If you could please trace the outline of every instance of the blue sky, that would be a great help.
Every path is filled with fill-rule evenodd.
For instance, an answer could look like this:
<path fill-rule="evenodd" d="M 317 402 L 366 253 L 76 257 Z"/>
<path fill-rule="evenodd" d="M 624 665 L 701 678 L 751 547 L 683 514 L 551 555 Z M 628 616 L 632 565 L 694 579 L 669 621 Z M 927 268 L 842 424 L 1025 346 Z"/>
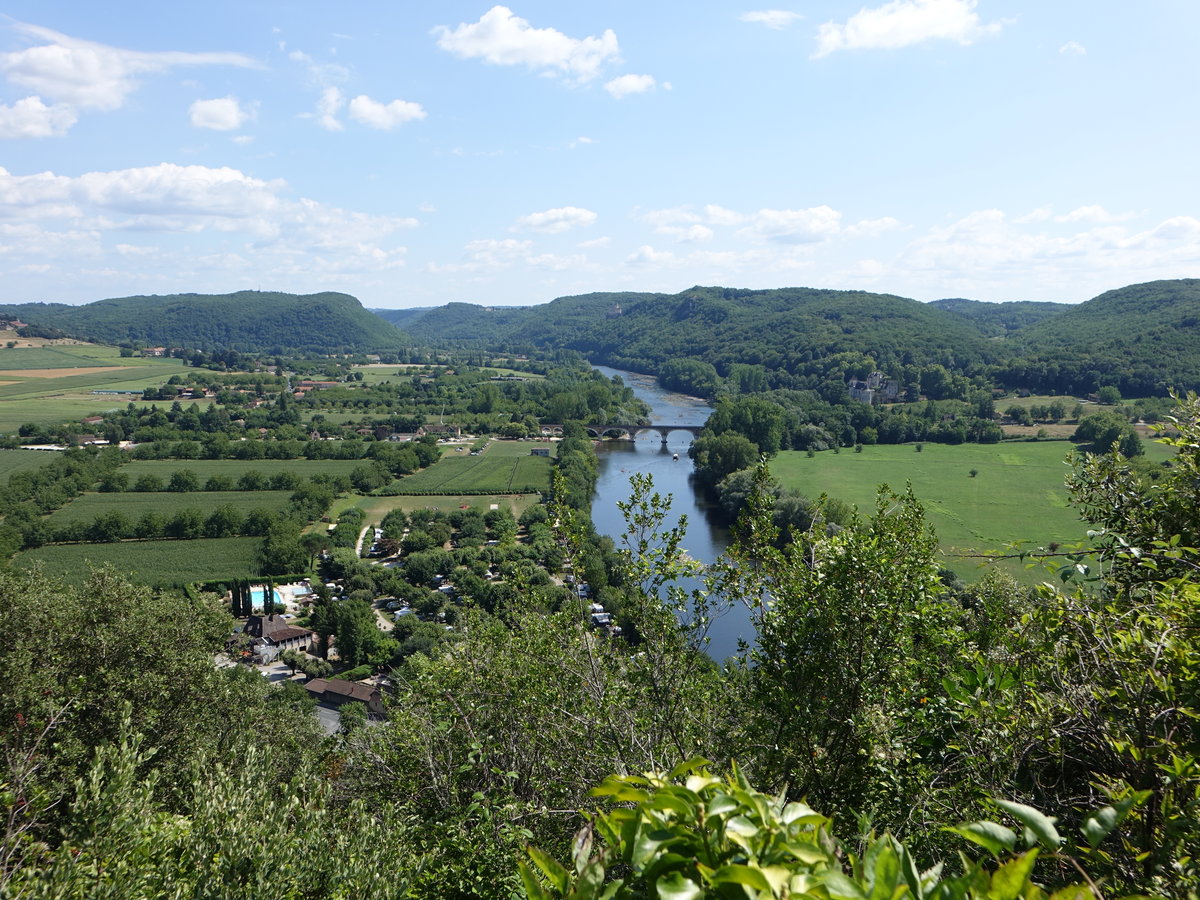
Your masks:
<path fill-rule="evenodd" d="M 795 285 L 890 292 L 926 301 L 944 297 L 1079 302 L 1113 287 L 1159 278 L 1200 276 L 1199 119 L 1194 43 L 1200 24 L 1196 0 L 889 0 L 803 0 L 784 6 L 708 2 L 436 3 L 366 2 L 45 3 L 7 2 L 0 10 L 0 300 L 81 302 L 136 293 L 345 290 L 372 307 L 429 306 L 457 300 L 492 305 L 532 304 L 591 290 L 679 291 L 695 284 L 763 288 Z"/>

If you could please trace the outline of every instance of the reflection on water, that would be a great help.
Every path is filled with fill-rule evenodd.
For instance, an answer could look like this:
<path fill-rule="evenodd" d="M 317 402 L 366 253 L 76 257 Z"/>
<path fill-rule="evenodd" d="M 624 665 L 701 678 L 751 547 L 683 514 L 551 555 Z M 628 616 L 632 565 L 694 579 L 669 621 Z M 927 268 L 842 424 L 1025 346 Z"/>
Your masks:
<path fill-rule="evenodd" d="M 728 544 L 728 534 L 709 513 L 710 504 L 696 494 L 691 483 L 692 464 L 686 453 L 692 440 L 690 433 L 681 431 L 670 432 L 665 445 L 657 431 L 643 431 L 632 441 L 607 441 L 598 448 L 599 475 L 593 507 L 593 519 L 598 532 L 612 536 L 619 543 L 625 524 L 617 503 L 628 499 L 630 493 L 629 480 L 634 473 L 650 474 L 657 493 L 672 495 L 672 518 L 666 525 L 674 527 L 682 514 L 687 516 L 687 533 L 683 545 L 692 558 L 707 564 L 715 560 Z M 701 400 L 661 389 L 653 377 L 597 366 L 598 370 L 608 378 L 618 374 L 651 409 L 651 420 L 654 424 L 703 425 L 712 409 Z M 739 637 L 752 640 L 753 631 L 748 612 L 739 606 L 722 614 L 710 629 L 710 655 L 721 661 L 736 652 Z"/>

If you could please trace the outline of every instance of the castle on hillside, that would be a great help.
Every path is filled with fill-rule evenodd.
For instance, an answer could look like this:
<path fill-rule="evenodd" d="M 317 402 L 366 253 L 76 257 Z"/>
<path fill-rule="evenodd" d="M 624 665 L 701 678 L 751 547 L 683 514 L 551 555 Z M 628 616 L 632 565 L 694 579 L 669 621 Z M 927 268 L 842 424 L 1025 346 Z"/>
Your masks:
<path fill-rule="evenodd" d="M 900 386 L 897 380 L 887 378 L 882 372 L 876 371 L 871 373 L 864 379 L 850 378 L 847 387 L 851 398 L 867 404 L 895 402 L 899 398 Z"/>

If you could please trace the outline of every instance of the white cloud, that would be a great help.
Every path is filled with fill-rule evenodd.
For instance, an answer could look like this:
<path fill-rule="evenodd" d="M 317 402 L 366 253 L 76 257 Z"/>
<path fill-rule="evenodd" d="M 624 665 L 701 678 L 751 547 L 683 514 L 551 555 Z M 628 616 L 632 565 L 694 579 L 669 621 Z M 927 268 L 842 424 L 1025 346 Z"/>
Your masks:
<path fill-rule="evenodd" d="M 1086 55 L 1087 51 L 1085 47 L 1076 41 L 1069 41 L 1059 48 L 1058 53 L 1068 55 Z"/>
<path fill-rule="evenodd" d="M 290 200 L 286 183 L 281 180 L 263 181 L 231 168 L 161 164 L 156 166 L 103 172 L 92 172 L 73 178 L 47 172 L 28 176 L 13 175 L 0 167 L 0 221 L 64 220 L 72 232 L 84 226 L 98 234 L 108 232 L 143 232 L 200 234 L 205 231 L 246 234 L 259 248 L 285 248 L 286 253 L 344 251 L 356 256 L 376 255 L 377 245 L 384 237 L 417 224 L 414 219 L 363 214 L 332 207 L 308 199 Z"/>
<path fill-rule="evenodd" d="M 552 28 L 534 28 L 525 20 L 516 16 L 505 6 L 497 5 L 482 15 L 477 23 L 462 23 L 452 30 L 449 26 L 438 26 L 431 31 L 438 37 L 437 44 L 442 49 L 464 59 L 478 58 L 495 65 L 522 65 L 544 73 L 561 74 L 581 82 L 595 78 L 605 64 L 619 60 L 619 49 L 615 33 L 610 28 L 598 37 L 572 38 Z"/>
<path fill-rule="evenodd" d="M 1018 224 L 1027 224 L 1045 221 L 1051 218 L 1052 214 L 1051 206 L 1043 206 L 1035 209 L 1012 220 Z"/>
<path fill-rule="evenodd" d="M 57 105 L 47 106 L 40 97 L 32 96 L 18 101 L 11 106 L 0 104 L 0 139 L 55 137 L 64 135 L 75 123 L 78 117 L 74 109 L 65 105 Z"/>
<path fill-rule="evenodd" d="M 874 237 L 899 228 L 901 223 L 893 217 L 882 217 L 877 219 L 863 220 L 845 229 L 843 233 L 850 237 Z"/>
<path fill-rule="evenodd" d="M 349 102 L 349 116 L 356 121 L 378 130 L 391 130 L 403 123 L 426 118 L 426 113 L 421 104 L 397 99 L 387 104 L 372 99 L 365 95 L 359 95 Z"/>
<path fill-rule="evenodd" d="M 742 214 L 713 204 L 709 204 L 704 207 L 706 221 L 711 224 L 729 226 L 740 224 L 745 221 L 746 217 Z"/>
<path fill-rule="evenodd" d="M 657 251 L 650 245 L 643 245 L 624 259 L 626 264 L 636 266 L 668 266 L 678 264 L 679 258 L 669 251 Z"/>
<path fill-rule="evenodd" d="M 569 206 L 542 211 L 523 216 L 517 219 L 514 229 L 525 229 L 547 234 L 555 234 L 564 232 L 576 227 L 588 227 L 596 221 L 598 215 L 593 211 L 577 207 Z"/>
<path fill-rule="evenodd" d="M 781 10 L 762 10 L 743 13 L 739 18 L 743 22 L 762 24 L 773 30 L 782 30 L 803 17 L 800 13 Z"/>
<path fill-rule="evenodd" d="M 243 108 L 237 98 L 228 96 L 227 97 L 208 100 L 196 100 L 190 105 L 189 112 L 191 124 L 196 127 L 222 131 L 236 130 L 253 117 L 255 107 Z"/>
<path fill-rule="evenodd" d="M 738 232 L 739 236 L 755 240 L 787 244 L 813 243 L 839 233 L 841 213 L 824 205 L 819 207 L 797 210 L 762 209 L 751 216 L 747 225 Z"/>
<path fill-rule="evenodd" d="M 1137 214 L 1132 212 L 1120 213 L 1111 213 L 1098 205 L 1090 205 L 1078 208 L 1066 214 L 1055 217 L 1054 221 L 1061 223 L 1088 222 L 1099 223 L 1109 223 L 1129 220 L 1135 218 Z"/>
<path fill-rule="evenodd" d="M 596 144 L 595 140 L 589 137 L 581 136 L 570 142 L 569 146 L 572 150 L 578 146 Z"/>
<path fill-rule="evenodd" d="M 611 236 L 603 236 L 591 240 L 580 242 L 576 246 L 581 249 L 589 249 L 603 247 L 611 243 Z"/>
<path fill-rule="evenodd" d="M 330 131 L 341 131 L 344 127 L 337 115 L 345 103 L 341 90 L 332 86 L 324 89 L 318 99 L 316 107 L 316 119 L 319 126 Z"/>
<path fill-rule="evenodd" d="M 249 135 L 238 135 L 231 138 L 231 141 L 236 144 L 245 145 L 252 143 L 254 141 L 254 137 Z"/>
<path fill-rule="evenodd" d="M 653 89 L 656 84 L 654 77 L 646 74 L 626 74 L 610 80 L 603 87 L 616 99 L 620 99 L 631 94 L 645 93 Z"/>
<path fill-rule="evenodd" d="M 1040 229 L 1026 217 L 1011 220 L 999 209 L 976 211 L 947 226 L 934 228 L 906 245 L 892 265 L 889 276 L 893 284 L 908 281 L 930 296 L 984 296 L 1000 299 L 1082 299 L 1109 288 L 1147 278 L 1191 277 L 1200 263 L 1200 220 L 1190 216 L 1173 217 L 1136 233 L 1120 225 L 1102 224 L 1085 230 Z M 1026 297 L 1013 296 L 1020 286 L 1029 285 Z"/>
<path fill-rule="evenodd" d="M 985 36 L 998 33 L 1006 22 L 982 24 L 975 10 L 977 0 L 893 0 L 885 5 L 871 9 L 862 9 L 843 24 L 828 22 L 818 27 L 818 46 L 813 56 L 819 58 L 839 50 L 854 49 L 891 49 L 904 47 L 930 40 L 950 40 L 966 46 Z"/>
<path fill-rule="evenodd" d="M 673 226 L 665 225 L 655 229 L 659 233 L 670 236 L 681 243 L 698 243 L 709 242 L 714 238 L 715 234 L 711 228 L 700 224 L 693 224 L 689 226 Z"/>
<path fill-rule="evenodd" d="M 13 27 L 26 36 L 47 42 L 21 51 L 0 53 L 0 71 L 11 81 L 31 90 L 42 97 L 80 109 L 112 110 L 120 107 L 138 86 L 137 76 L 164 72 L 178 66 L 231 66 L 245 68 L 260 68 L 259 62 L 241 54 L 221 52 L 197 53 L 171 51 L 147 52 L 126 50 L 71 37 L 40 26 L 18 23 Z"/>

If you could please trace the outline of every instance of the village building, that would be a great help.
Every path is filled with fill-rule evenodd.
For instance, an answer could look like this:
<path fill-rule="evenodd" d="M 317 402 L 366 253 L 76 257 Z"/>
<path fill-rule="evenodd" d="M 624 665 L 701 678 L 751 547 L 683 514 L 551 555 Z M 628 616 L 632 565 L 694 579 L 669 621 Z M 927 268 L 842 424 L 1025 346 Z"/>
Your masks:
<path fill-rule="evenodd" d="M 382 716 L 385 712 L 381 691 L 375 686 L 338 679 L 314 678 L 304 685 L 306 689 L 317 701 L 339 706 L 348 702 L 360 702 L 366 705 L 369 713 Z"/>

